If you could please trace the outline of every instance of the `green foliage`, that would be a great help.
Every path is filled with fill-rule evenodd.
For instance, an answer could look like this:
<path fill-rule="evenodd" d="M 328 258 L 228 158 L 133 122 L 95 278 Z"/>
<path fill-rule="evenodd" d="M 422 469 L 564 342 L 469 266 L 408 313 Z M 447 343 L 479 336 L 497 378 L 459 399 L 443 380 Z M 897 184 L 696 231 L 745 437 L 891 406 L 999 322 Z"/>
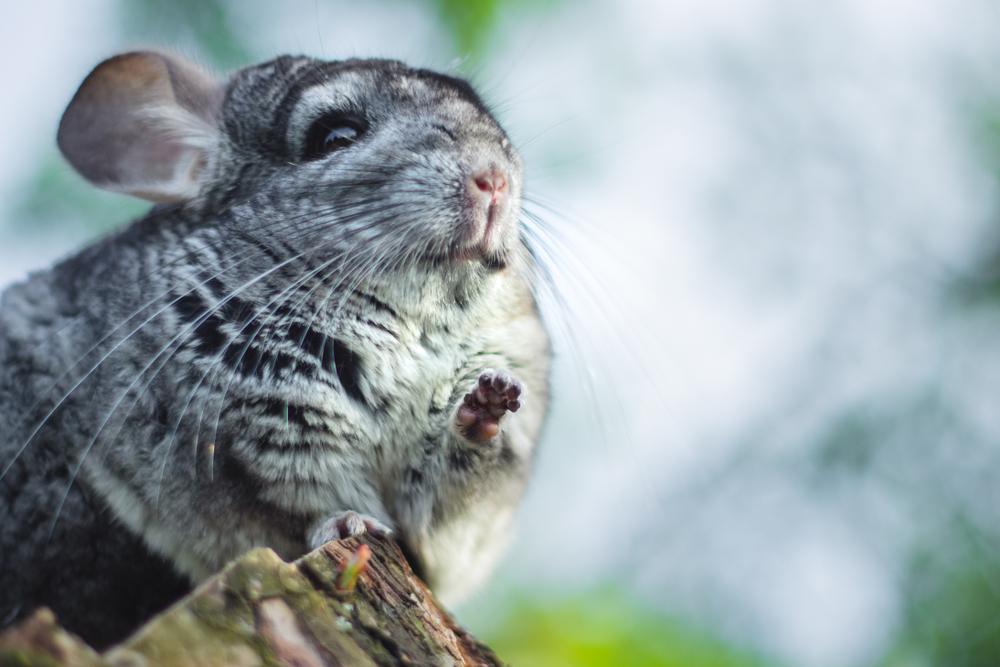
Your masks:
<path fill-rule="evenodd" d="M 549 8 L 556 0 L 536 0 L 532 3 L 525 0 L 454 0 L 426 0 L 430 5 L 435 8 L 440 19 L 451 35 L 455 51 L 461 56 L 466 57 L 474 62 L 482 60 L 487 55 L 490 38 L 498 26 L 502 13 L 510 14 L 511 10 L 529 9 L 539 11 Z"/>
<path fill-rule="evenodd" d="M 910 443 L 911 455 L 925 458 L 950 439 L 962 444 L 943 459 L 956 466 L 979 460 L 985 471 L 981 499 L 965 507 L 950 498 L 954 496 L 977 496 L 969 491 L 977 483 L 975 475 L 962 476 L 963 493 L 959 494 L 955 481 L 949 480 L 950 469 L 943 469 L 931 479 L 931 485 L 912 483 L 898 489 L 898 498 L 922 500 L 915 507 L 933 505 L 939 516 L 922 511 L 914 512 L 915 522 L 926 532 L 900 579 L 904 607 L 895 642 L 881 664 L 885 667 L 994 667 L 1000 663 L 1000 536 L 996 503 L 988 471 L 996 463 L 994 442 L 988 437 L 982 440 L 976 427 L 951 416 L 946 406 L 929 399 L 897 417 L 897 422 L 909 424 L 922 439 Z M 994 315 L 1000 305 L 1000 237 L 994 224 L 983 231 L 982 238 L 968 262 L 944 273 L 942 321 L 954 329 L 961 322 L 975 322 L 980 315 Z M 979 103 L 973 105 L 967 117 L 970 145 L 995 186 L 1000 185 L 1000 99 L 995 92 L 981 90 Z M 929 387 L 928 394 L 934 396 L 938 387 Z M 922 420 L 927 420 L 926 428 L 919 428 Z M 945 425 L 935 431 L 934 422 Z M 977 353 L 988 355 L 989 347 Z M 995 205 L 991 215 L 999 215 Z"/>
<path fill-rule="evenodd" d="M 43 162 L 29 186 L 14 205 L 13 212 L 7 219 L 10 223 L 19 225 L 14 231 L 23 237 L 48 234 L 55 229 L 82 226 L 89 231 L 101 233 L 118 226 L 130 219 L 136 217 L 149 208 L 149 204 L 132 198 L 99 190 L 77 175 L 58 153 L 52 152 Z"/>
<path fill-rule="evenodd" d="M 162 45 L 183 51 L 191 48 L 220 68 L 233 68 L 245 66 L 254 60 L 247 40 L 234 26 L 227 11 L 228 3 L 217 0 L 119 0 L 119 15 L 123 32 L 131 42 L 148 40 L 153 44 Z"/>
<path fill-rule="evenodd" d="M 985 234 L 974 262 L 954 273 L 945 295 L 953 306 L 979 309 L 994 309 L 1000 305 L 1000 236 L 995 225 Z M 969 137 L 971 145 L 981 164 L 990 176 L 995 187 L 1000 187 L 1000 99 L 994 94 L 985 94 L 985 100 L 969 111 Z"/>
<path fill-rule="evenodd" d="M 886 667 L 910 667 L 914 665 L 947 665 L 951 667 L 994 667 L 1000 663 L 1000 560 L 972 556 L 957 563 L 945 562 L 938 556 L 928 554 L 916 560 L 908 579 L 908 596 L 904 630 L 896 647 L 884 663 Z"/>
<path fill-rule="evenodd" d="M 499 0 L 430 0 L 437 8 L 438 14 L 451 33 L 456 50 L 461 54 L 477 59 L 483 55 L 488 38 L 496 22 L 500 4 Z"/>
<path fill-rule="evenodd" d="M 519 667 L 591 667 L 628 665 L 632 667 L 763 667 L 767 662 L 728 646 L 710 635 L 627 600 L 616 594 L 600 592 L 557 602 L 523 598 L 511 606 L 502 627 L 482 637 L 504 661 Z"/>
<path fill-rule="evenodd" d="M 833 420 L 825 437 L 818 449 L 817 464 L 820 481 L 828 481 L 833 473 L 852 475 L 858 475 L 867 471 L 886 430 L 885 426 L 879 422 L 881 418 L 860 407 Z"/>

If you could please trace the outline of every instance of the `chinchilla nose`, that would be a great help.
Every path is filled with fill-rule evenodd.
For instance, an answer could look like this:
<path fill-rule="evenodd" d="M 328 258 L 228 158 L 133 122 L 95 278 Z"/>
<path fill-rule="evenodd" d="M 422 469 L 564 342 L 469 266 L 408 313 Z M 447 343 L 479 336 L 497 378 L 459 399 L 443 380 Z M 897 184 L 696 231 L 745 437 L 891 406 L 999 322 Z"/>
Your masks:
<path fill-rule="evenodd" d="M 486 205 L 491 205 L 496 203 L 506 195 L 508 184 L 507 176 L 501 169 L 493 168 L 476 172 L 470 179 L 470 189 L 474 196 L 480 197 Z"/>

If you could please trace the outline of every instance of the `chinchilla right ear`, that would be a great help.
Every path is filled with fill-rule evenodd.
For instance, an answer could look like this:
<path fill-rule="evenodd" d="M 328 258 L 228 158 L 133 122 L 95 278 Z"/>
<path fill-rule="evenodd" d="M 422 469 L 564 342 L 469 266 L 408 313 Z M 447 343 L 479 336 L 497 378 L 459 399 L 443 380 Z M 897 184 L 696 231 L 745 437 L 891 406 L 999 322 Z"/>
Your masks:
<path fill-rule="evenodd" d="M 177 56 L 147 51 L 126 53 L 103 61 L 88 75 L 64 112 L 56 140 L 62 153 L 80 174 L 99 187 L 136 196 L 156 202 L 177 202 L 189 200 L 198 193 L 205 168 L 218 145 L 220 132 L 218 119 L 224 94 L 224 86 L 195 65 Z"/>

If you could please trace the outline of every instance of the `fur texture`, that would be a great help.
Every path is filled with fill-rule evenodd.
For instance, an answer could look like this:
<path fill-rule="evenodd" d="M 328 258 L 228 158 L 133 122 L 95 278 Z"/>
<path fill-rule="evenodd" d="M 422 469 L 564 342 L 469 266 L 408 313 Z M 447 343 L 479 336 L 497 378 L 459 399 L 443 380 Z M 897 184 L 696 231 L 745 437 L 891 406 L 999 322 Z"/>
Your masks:
<path fill-rule="evenodd" d="M 302 57 L 283 57 L 239 72 L 220 85 L 211 136 L 198 127 L 197 196 L 157 207 L 119 233 L 5 291 L 0 308 L 0 625 L 12 622 L 42 604 L 52 607 L 65 625 L 99 646 L 114 641 L 228 561 L 254 546 L 270 546 L 289 559 L 307 551 L 309 531 L 341 512 L 355 510 L 391 527 L 418 569 L 446 602 L 463 596 L 486 576 L 511 530 L 512 515 L 526 482 L 547 403 L 550 347 L 532 296 L 533 260 L 518 225 L 522 168 L 504 132 L 465 81 L 381 60 L 322 62 Z M 456 411 L 486 369 L 505 370 L 523 385 L 522 409 L 502 418 L 500 435 L 485 441 L 468 439 L 455 425 Z M 488 215 L 496 235 L 488 246 L 464 247 L 485 217 L 470 198 L 470 178 L 485 168 L 507 174 L 505 207 Z M 366 128 L 352 145 L 316 159 L 305 159 L 310 128 L 333 112 L 361 120 Z M 131 123 L 132 141 L 142 141 L 143 124 Z M 159 117 L 172 118 L 168 100 Z"/>

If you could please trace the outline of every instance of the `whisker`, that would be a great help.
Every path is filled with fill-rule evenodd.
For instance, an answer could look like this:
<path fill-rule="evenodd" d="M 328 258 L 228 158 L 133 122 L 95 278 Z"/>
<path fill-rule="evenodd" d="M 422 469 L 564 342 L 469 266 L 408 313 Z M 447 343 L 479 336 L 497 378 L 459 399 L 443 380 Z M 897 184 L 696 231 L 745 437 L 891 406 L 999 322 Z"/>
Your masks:
<path fill-rule="evenodd" d="M 245 262 L 257 257 L 260 253 L 252 253 L 236 263 L 217 272 L 163 306 L 140 323 L 117 342 L 62 395 L 33 429 L 0 473 L 1 482 L 19 458 L 44 427 L 71 395 L 85 383 L 97 370 L 104 363 L 119 349 L 140 331 L 187 296 Z M 69 372 L 89 356 L 98 350 L 103 343 L 108 341 L 113 334 L 171 292 L 173 288 L 169 288 L 141 308 L 105 335 L 65 370 L 33 404 L 37 405 L 68 376 Z"/>
<path fill-rule="evenodd" d="M 48 539 L 51 540 L 62 509 L 73 485 L 88 455 L 119 406 L 135 386 L 144 373 L 148 371 L 156 361 L 175 341 L 198 326 L 201 323 L 197 321 L 192 323 L 169 341 L 146 365 L 137 375 L 136 379 L 124 390 L 100 425 L 93 437 L 89 440 L 71 473 L 67 487 L 58 504 L 49 531 Z M 303 253 L 301 253 L 286 260 L 243 284 L 240 288 L 231 292 L 225 299 L 220 300 L 210 312 L 217 310 L 243 290 L 295 260 Z"/>
<path fill-rule="evenodd" d="M 190 391 L 189 396 L 181 412 L 176 420 L 167 444 L 159 474 L 155 505 L 159 506 L 160 493 L 164 473 L 181 423 L 198 391 L 213 369 L 225 355 L 237 338 L 258 316 L 260 312 L 259 309 L 243 326 L 226 346 L 217 354 L 216 358 Z M 290 294 L 300 285 L 305 283 L 327 266 L 337 261 L 337 257 L 329 260 L 321 267 L 311 271 L 292 283 L 269 302 L 262 309 L 266 309 L 273 303 L 281 303 L 283 297 L 286 293 Z M 155 377 L 155 375 L 146 385 L 147 390 Z M 131 406 L 134 408 L 137 401 Z M 198 443 L 196 439 L 195 448 Z"/>

